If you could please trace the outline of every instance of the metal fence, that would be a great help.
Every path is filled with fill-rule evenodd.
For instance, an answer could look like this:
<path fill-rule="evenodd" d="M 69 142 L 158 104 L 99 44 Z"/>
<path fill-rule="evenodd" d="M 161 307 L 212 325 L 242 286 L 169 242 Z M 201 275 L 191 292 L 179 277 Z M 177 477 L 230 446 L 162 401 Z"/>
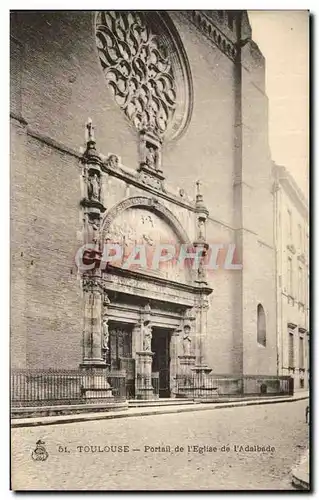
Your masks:
<path fill-rule="evenodd" d="M 155 398 L 159 397 L 159 372 L 152 372 L 151 378 L 152 388 L 153 386 L 154 396 Z"/>
<path fill-rule="evenodd" d="M 196 397 L 205 398 L 210 398 L 214 396 L 260 396 L 293 395 L 294 391 L 293 378 L 288 376 L 248 375 L 240 376 L 218 375 L 208 374 L 210 375 L 193 374 L 189 375 L 176 375 L 176 388 L 178 396 L 192 398 Z"/>
<path fill-rule="evenodd" d="M 121 372 L 113 372 L 101 373 L 100 371 L 90 370 L 81 371 L 79 370 L 50 370 L 46 371 L 40 370 L 13 370 L 11 373 L 11 402 L 13 407 L 37 405 L 60 404 L 70 404 L 94 402 L 98 399 L 103 399 L 112 398 L 113 401 L 126 399 L 125 373 Z"/>
<path fill-rule="evenodd" d="M 153 396 L 156 400 L 159 396 L 159 373 L 157 372 L 152 372 L 151 376 L 151 380 L 149 376 L 149 375 L 142 374 L 138 373 L 136 379 L 136 393 L 138 398 L 142 396 L 144 392 L 144 391 L 151 392 L 150 387 L 152 388 Z"/>

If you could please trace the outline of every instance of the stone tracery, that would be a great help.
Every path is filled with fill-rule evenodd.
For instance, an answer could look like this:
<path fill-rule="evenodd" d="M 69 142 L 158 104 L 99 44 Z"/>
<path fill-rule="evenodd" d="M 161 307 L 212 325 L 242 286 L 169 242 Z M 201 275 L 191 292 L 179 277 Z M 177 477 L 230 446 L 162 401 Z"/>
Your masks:
<path fill-rule="evenodd" d="M 108 84 L 112 88 L 116 102 L 124 111 L 126 115 L 138 130 L 149 130 L 161 137 L 166 131 L 169 123 L 172 119 L 176 106 L 177 91 L 170 57 L 166 48 L 161 42 L 159 37 L 152 33 L 145 20 L 145 16 L 142 12 L 106 11 L 98 14 L 96 36 L 100 59 Z"/>
<path fill-rule="evenodd" d="M 101 11 L 96 14 L 95 32 L 98 55 L 108 86 L 113 93 L 115 100 L 132 124 L 140 134 L 146 133 L 146 141 L 150 140 L 152 146 L 159 152 L 163 139 L 170 140 L 180 135 L 185 129 L 189 122 L 193 105 L 193 89 L 190 68 L 184 47 L 177 31 L 168 14 L 161 11 Z M 154 162 L 154 170 L 160 169 L 160 154 L 156 154 L 156 158 Z"/>

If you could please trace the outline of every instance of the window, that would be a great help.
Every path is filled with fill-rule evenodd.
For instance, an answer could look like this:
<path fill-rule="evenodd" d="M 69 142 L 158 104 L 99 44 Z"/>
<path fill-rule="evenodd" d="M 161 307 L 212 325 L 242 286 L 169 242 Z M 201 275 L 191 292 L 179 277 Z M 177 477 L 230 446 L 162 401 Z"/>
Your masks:
<path fill-rule="evenodd" d="M 299 242 L 299 248 L 302 253 L 303 251 L 303 237 L 302 228 L 300 224 L 298 226 L 298 235 L 299 239 L 298 244 Z"/>
<path fill-rule="evenodd" d="M 294 334 L 291 332 L 289 332 L 288 343 L 288 364 L 289 368 L 294 368 Z"/>
<path fill-rule="evenodd" d="M 227 15 L 227 20 L 229 29 L 233 30 L 234 28 L 234 20 L 235 18 L 234 13 L 230 12 L 228 12 Z"/>
<path fill-rule="evenodd" d="M 287 211 L 288 217 L 288 237 L 291 242 L 292 239 L 292 214 L 290 210 Z"/>
<path fill-rule="evenodd" d="M 293 296 L 293 283 L 292 264 L 292 258 L 290 257 L 288 257 L 287 274 L 287 289 L 288 295 Z"/>
<path fill-rule="evenodd" d="M 266 322 L 265 313 L 262 305 L 258 303 L 257 312 L 257 342 L 261 345 L 265 347 L 266 345 Z"/>
<path fill-rule="evenodd" d="M 299 337 L 299 367 L 300 369 L 304 369 L 304 339 L 303 337 Z"/>
<path fill-rule="evenodd" d="M 303 271 L 301 266 L 299 266 L 298 271 L 298 299 L 301 304 L 304 304 L 304 284 L 303 279 L 304 279 L 303 275 Z"/>

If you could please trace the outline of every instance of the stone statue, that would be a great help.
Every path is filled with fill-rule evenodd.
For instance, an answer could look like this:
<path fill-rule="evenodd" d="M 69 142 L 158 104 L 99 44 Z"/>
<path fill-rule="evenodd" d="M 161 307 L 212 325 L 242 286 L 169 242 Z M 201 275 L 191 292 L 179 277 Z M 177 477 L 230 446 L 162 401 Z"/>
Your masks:
<path fill-rule="evenodd" d="M 148 126 L 150 130 L 155 130 L 157 126 L 156 121 L 156 114 L 153 108 L 151 107 L 149 107 L 148 112 L 149 117 L 149 121 Z"/>
<path fill-rule="evenodd" d="M 99 236 L 100 223 L 100 219 L 99 216 L 97 216 L 90 220 L 90 228 L 89 233 L 91 237 L 92 242 L 97 243 Z"/>
<path fill-rule="evenodd" d="M 151 351 L 152 332 L 152 328 L 150 324 L 146 324 L 148 325 L 144 325 L 143 347 L 143 351 Z"/>
<path fill-rule="evenodd" d="M 103 337 L 102 346 L 104 350 L 109 351 L 109 331 L 108 322 L 108 318 L 104 317 L 103 320 L 103 327 L 102 325 L 103 331 Z"/>
<path fill-rule="evenodd" d="M 156 152 L 154 148 L 152 147 L 150 147 L 147 152 L 146 154 L 146 158 L 145 162 L 149 168 L 155 169 L 156 165 Z"/>
<path fill-rule="evenodd" d="M 89 199 L 92 200 L 99 201 L 100 190 L 99 179 L 97 174 L 96 173 L 92 176 L 90 176 L 89 181 L 88 191 Z"/>
<path fill-rule="evenodd" d="M 191 352 L 191 343 L 190 332 L 190 328 L 189 326 L 185 326 L 184 328 L 183 345 L 183 354 L 186 356 L 190 356 Z"/>
<path fill-rule="evenodd" d="M 199 232 L 198 236 L 199 240 L 205 240 L 205 221 L 201 218 L 199 218 L 198 223 L 198 228 Z"/>
<path fill-rule="evenodd" d="M 89 142 L 95 141 L 94 132 L 94 128 L 92 124 L 92 120 L 93 119 L 89 118 L 86 125 L 86 141 Z"/>

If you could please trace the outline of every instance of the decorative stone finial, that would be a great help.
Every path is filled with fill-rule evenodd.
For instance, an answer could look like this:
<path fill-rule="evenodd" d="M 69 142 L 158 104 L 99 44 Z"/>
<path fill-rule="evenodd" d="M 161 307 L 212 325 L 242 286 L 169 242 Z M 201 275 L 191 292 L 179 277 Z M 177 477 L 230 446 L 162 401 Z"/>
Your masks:
<path fill-rule="evenodd" d="M 197 180 L 196 183 L 196 210 L 197 212 L 201 212 L 204 214 L 208 215 L 208 210 L 205 205 L 203 199 L 203 195 L 201 192 L 201 188 L 202 182 L 199 180 Z"/>
<path fill-rule="evenodd" d="M 197 273 L 197 277 L 196 282 L 202 284 L 207 285 L 206 276 L 203 259 L 205 258 L 207 251 L 209 246 L 206 241 L 206 222 L 209 212 L 205 205 L 203 200 L 203 196 L 201 192 L 201 181 L 197 180 L 196 185 L 196 203 L 197 221 L 196 239 L 194 242 L 194 248 L 201 247 L 201 257 L 198 268 Z"/>
<path fill-rule="evenodd" d="M 88 120 L 86 124 L 85 136 L 86 142 L 86 148 L 85 155 L 88 156 L 94 155 L 95 156 L 97 155 L 96 148 L 96 144 L 94 132 L 94 127 L 92 124 L 92 119 L 88 117 Z"/>
<path fill-rule="evenodd" d="M 95 143 L 94 132 L 94 128 L 92 124 L 92 119 L 90 118 L 89 117 L 86 126 L 86 142 L 94 141 Z"/>

